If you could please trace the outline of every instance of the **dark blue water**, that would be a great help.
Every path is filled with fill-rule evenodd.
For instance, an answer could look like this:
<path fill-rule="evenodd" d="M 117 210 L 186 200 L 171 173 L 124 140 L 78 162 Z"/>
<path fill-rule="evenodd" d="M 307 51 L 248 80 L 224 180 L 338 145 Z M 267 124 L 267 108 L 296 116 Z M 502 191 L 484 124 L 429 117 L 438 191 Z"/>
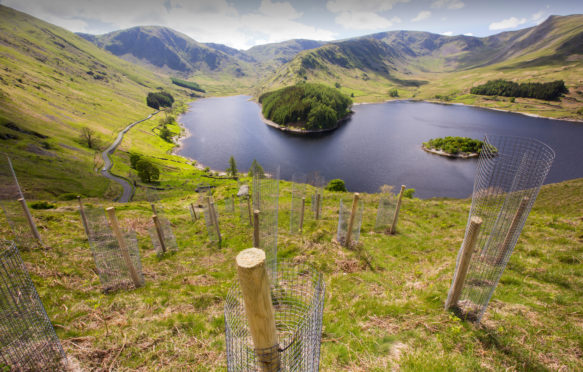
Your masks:
<path fill-rule="evenodd" d="M 583 124 L 552 120 L 471 107 L 406 101 L 354 106 L 352 118 L 338 130 L 312 137 L 289 134 L 265 125 L 261 120 L 259 106 L 246 96 L 201 99 L 191 104 L 190 110 L 179 119 L 191 132 L 179 154 L 195 159 L 202 164 L 218 170 L 227 169 L 229 157 L 234 156 L 240 171 L 247 170 L 254 158 L 267 170 L 281 165 L 281 178 L 291 180 L 293 173 L 319 171 L 328 179 L 339 178 L 344 180 L 350 191 L 375 192 L 384 184 L 399 186 L 403 184 L 416 189 L 415 196 L 423 198 L 434 197 L 469 197 L 472 192 L 476 160 L 451 159 L 427 153 L 421 149 L 421 143 L 431 138 L 449 136 L 464 136 L 481 139 L 487 134 L 533 137 L 547 144 L 555 150 L 556 158 L 545 183 L 550 183 L 583 177 Z"/>

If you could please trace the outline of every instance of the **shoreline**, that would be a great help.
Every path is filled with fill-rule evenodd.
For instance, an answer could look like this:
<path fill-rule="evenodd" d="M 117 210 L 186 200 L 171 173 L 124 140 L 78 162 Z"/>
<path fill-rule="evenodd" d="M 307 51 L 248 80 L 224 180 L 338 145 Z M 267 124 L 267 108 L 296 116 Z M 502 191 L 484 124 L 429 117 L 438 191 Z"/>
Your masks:
<path fill-rule="evenodd" d="M 421 148 L 426 152 L 434 154 L 451 158 L 461 159 L 465 159 L 476 158 L 480 155 L 477 153 L 462 153 L 454 154 L 448 153 L 442 150 L 438 150 L 433 148 L 428 148 L 422 145 Z"/>

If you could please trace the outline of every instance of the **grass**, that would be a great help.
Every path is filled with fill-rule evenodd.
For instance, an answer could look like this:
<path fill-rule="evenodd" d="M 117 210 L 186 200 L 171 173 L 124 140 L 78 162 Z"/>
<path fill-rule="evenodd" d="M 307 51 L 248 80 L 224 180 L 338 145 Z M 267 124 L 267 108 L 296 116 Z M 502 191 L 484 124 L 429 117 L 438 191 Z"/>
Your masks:
<path fill-rule="evenodd" d="M 321 370 L 382 371 L 394 368 L 405 370 L 575 370 L 583 368 L 582 296 L 583 272 L 581 264 L 583 245 L 581 210 L 583 178 L 554 185 L 544 186 L 480 326 L 461 321 L 443 309 L 455 264 L 455 256 L 462 241 L 470 200 L 424 199 L 404 199 L 397 234 L 390 236 L 373 232 L 378 195 L 361 194 L 365 205 L 364 221 L 358 250 L 350 250 L 331 242 L 336 230 L 338 201 L 347 193 L 324 193 L 323 219 L 316 222 L 308 211 L 303 235 L 290 235 L 289 230 L 290 182 L 280 182 L 279 260 L 309 263 L 324 274 L 327 289 L 322 340 Z M 192 222 L 186 205 L 197 198 L 196 194 L 173 191 L 165 196 L 161 203 L 177 237 L 179 251 L 162 258 L 156 256 L 147 231 L 151 214 L 148 202 L 139 201 L 116 206 L 121 225 L 137 230 L 146 284 L 143 288 L 103 295 L 81 224 L 75 201 L 55 201 L 56 210 L 32 210 L 49 249 L 21 252 L 34 282 L 66 351 L 88 369 L 216 371 L 226 369 L 223 311 L 224 298 L 235 277 L 234 258 L 239 251 L 252 245 L 252 231 L 236 217 L 220 209 L 223 249 L 209 244 L 204 220 Z M 214 191 L 219 207 L 223 207 L 221 200 L 237 189 L 234 181 L 222 181 Z M 97 198 L 85 201 L 100 208 L 111 205 Z"/>

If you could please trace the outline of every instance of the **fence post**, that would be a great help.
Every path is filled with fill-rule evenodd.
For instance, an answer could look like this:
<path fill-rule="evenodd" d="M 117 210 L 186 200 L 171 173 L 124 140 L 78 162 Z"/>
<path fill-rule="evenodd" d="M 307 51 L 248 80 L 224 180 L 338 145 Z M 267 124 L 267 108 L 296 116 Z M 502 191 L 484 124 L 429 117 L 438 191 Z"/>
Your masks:
<path fill-rule="evenodd" d="M 41 246 L 44 246 L 42 239 L 39 233 L 35 223 L 29 210 L 25 199 L 23 198 L 19 198 L 18 200 L 20 203 L 22 207 L 23 211 L 28 223 L 32 233 L 34 237 L 38 242 Z"/>
<path fill-rule="evenodd" d="M 190 203 L 190 207 L 192 212 L 192 214 L 194 221 L 197 221 L 197 217 L 195 207 L 194 209 L 194 204 L 192 203 Z"/>
<path fill-rule="evenodd" d="M 305 208 L 305 197 L 302 197 L 302 201 L 300 213 L 299 230 L 300 233 L 304 232 L 303 231 L 303 227 Z"/>
<path fill-rule="evenodd" d="M 317 193 L 316 198 L 316 214 L 315 219 L 318 220 L 319 220 L 320 214 L 320 201 L 321 197 L 320 193 Z"/>
<path fill-rule="evenodd" d="M 263 371 L 278 371 L 280 366 L 276 327 L 274 312 L 270 291 L 270 285 L 265 265 L 266 257 L 264 250 L 256 248 L 249 248 L 239 253 L 236 258 L 238 277 L 250 331 L 258 360 Z"/>
<path fill-rule="evenodd" d="M 396 227 L 401 204 L 404 191 L 406 186 L 402 184 L 401 189 L 398 198 L 392 223 L 389 232 L 390 234 L 394 234 L 396 230 Z"/>
<path fill-rule="evenodd" d="M 110 225 L 118 242 L 120 250 L 122 254 L 125 263 L 128 268 L 131 277 L 134 284 L 136 288 L 140 287 L 140 281 L 138 275 L 132 262 L 129 253 L 127 246 L 120 230 L 116 216 L 114 207 L 110 207 L 106 209 L 108 214 Z"/>
<path fill-rule="evenodd" d="M 470 225 L 468 229 L 467 239 L 464 239 L 461 256 L 459 260 L 457 271 L 455 275 L 455 280 L 451 290 L 451 294 L 446 303 L 446 309 L 456 306 L 462 291 L 464 283 L 474 249 L 477 241 L 477 237 L 481 227 L 482 221 L 481 217 L 473 216 L 470 221 Z"/>
<path fill-rule="evenodd" d="M 77 197 L 79 204 L 81 217 L 82 219 L 82 223 L 87 236 L 89 239 L 90 234 L 87 218 L 85 213 L 83 204 L 80 195 L 77 196 Z"/>
<path fill-rule="evenodd" d="M 517 229 L 521 219 L 524 213 L 529 201 L 529 197 L 523 197 L 515 214 L 513 218 L 509 229 L 502 244 L 495 262 L 495 265 L 500 265 L 504 259 L 510 245 L 513 236 Z"/>
<path fill-rule="evenodd" d="M 348 225 L 345 244 L 347 247 L 351 245 L 350 244 L 352 236 L 352 231 L 356 214 L 356 212 L 358 204 L 359 197 L 359 193 L 354 193 L 354 195 L 351 212 Z"/>
<path fill-rule="evenodd" d="M 251 209 L 251 204 L 250 197 L 248 194 L 247 199 L 248 212 L 249 218 L 249 224 L 253 224 L 253 221 Z"/>
<path fill-rule="evenodd" d="M 253 246 L 259 248 L 260 246 L 259 225 L 259 216 L 260 212 L 259 210 L 255 210 L 253 214 Z"/>
<path fill-rule="evenodd" d="M 216 213 L 214 202 L 211 201 L 210 204 L 210 211 L 209 211 L 212 216 L 212 220 L 214 221 L 214 225 L 217 233 L 218 238 L 218 242 L 219 246 L 219 248 L 222 242 L 222 237 L 220 231 L 220 229 L 217 216 Z"/>
<path fill-rule="evenodd" d="M 157 212 L 156 207 L 154 203 L 151 203 L 151 208 L 154 215 L 157 215 Z"/>
<path fill-rule="evenodd" d="M 154 214 L 152 217 L 152 219 L 154 223 L 158 239 L 163 253 L 166 253 L 166 249 L 165 240 L 164 234 L 158 216 Z"/>

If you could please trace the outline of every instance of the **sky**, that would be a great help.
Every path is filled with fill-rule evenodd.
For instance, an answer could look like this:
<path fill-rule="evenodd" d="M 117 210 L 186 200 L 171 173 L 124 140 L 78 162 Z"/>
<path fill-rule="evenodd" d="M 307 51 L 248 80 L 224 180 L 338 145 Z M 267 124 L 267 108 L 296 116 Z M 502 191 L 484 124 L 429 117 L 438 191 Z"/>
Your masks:
<path fill-rule="evenodd" d="M 501 32 L 535 26 L 551 15 L 583 14 L 583 0 L 366 0 L 308 0 L 288 1 L 266 0 L 41 0 L 0 0 L 0 4 L 14 8 L 74 32 L 100 34 L 136 26 L 153 25 L 166 26 L 181 32 L 200 42 L 213 42 L 244 50 L 256 45 L 298 38 L 326 41 L 342 39 L 384 31 L 399 30 L 425 31 L 447 35 L 487 36 Z"/>

